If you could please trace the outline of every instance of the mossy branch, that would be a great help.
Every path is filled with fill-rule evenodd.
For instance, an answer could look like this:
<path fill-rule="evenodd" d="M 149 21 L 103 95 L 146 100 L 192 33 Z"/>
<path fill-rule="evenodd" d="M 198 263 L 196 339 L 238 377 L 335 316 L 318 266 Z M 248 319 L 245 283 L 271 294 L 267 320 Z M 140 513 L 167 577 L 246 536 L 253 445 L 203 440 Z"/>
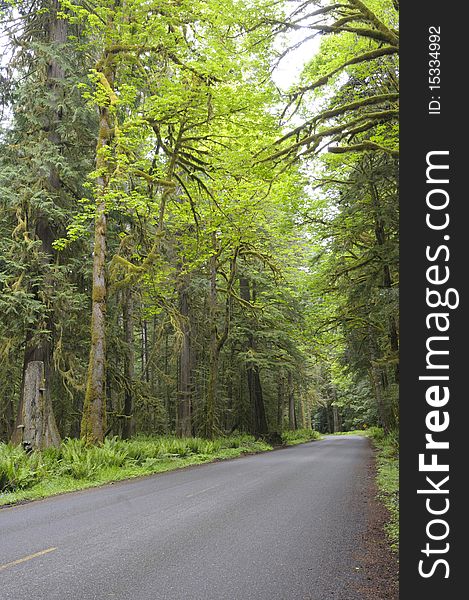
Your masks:
<path fill-rule="evenodd" d="M 377 17 L 375 13 L 368 8 L 361 0 L 348 0 L 351 4 L 355 6 L 378 31 L 385 36 L 390 44 L 398 46 L 399 44 L 399 37 L 392 31 Z"/>
<path fill-rule="evenodd" d="M 111 86 L 105 74 L 101 71 L 97 71 L 98 80 L 101 85 L 107 93 L 109 100 L 110 105 L 113 106 L 118 103 L 118 98 L 115 92 Z"/>
<path fill-rule="evenodd" d="M 335 75 L 337 74 L 347 67 L 352 65 L 370 61 L 385 56 L 394 54 L 398 52 L 398 48 L 395 46 L 387 46 L 380 48 L 378 48 L 372 51 L 363 53 L 346 61 L 339 66 L 309 85 L 302 87 L 292 94 L 290 103 L 306 93 L 324 85 Z"/>
<path fill-rule="evenodd" d="M 311 146 L 301 155 L 309 154 L 317 148 L 320 140 L 329 137 L 339 134 L 343 134 L 342 137 L 344 136 L 356 126 L 360 125 L 365 121 L 369 121 L 369 126 L 365 130 L 371 129 L 377 122 L 384 120 L 388 120 L 398 115 L 398 110 L 388 110 L 382 111 L 367 113 L 354 120 L 335 126 L 327 128 L 306 137 L 292 145 L 269 156 L 259 162 L 264 162 L 277 159 L 284 156 L 291 155 L 300 148 L 306 146 Z M 293 133 L 283 137 L 282 142 L 290 138 Z"/>
<path fill-rule="evenodd" d="M 312 120 L 309 124 L 314 124 L 335 117 L 339 116 L 347 112 L 356 110 L 366 106 L 396 101 L 400 98 L 398 93 L 392 93 L 390 94 L 381 94 L 350 103 L 342 105 L 337 108 L 325 111 L 321 113 Z M 394 116 L 398 116 L 398 110 L 388 110 L 382 111 L 373 115 L 374 118 L 380 118 L 385 113 L 392 113 Z"/>
<path fill-rule="evenodd" d="M 399 158 L 399 151 L 383 146 L 371 141 L 365 141 L 360 143 L 348 146 L 343 146 L 329 147 L 328 150 L 330 153 L 337 154 L 343 154 L 349 152 L 378 151 L 376 150 L 382 151 L 388 154 L 394 158 Z"/>
<path fill-rule="evenodd" d="M 170 188 L 176 188 L 176 183 L 172 181 L 155 177 L 144 171 L 139 169 L 134 169 L 133 174 L 144 179 L 151 184 L 156 184 L 163 187 Z"/>
<path fill-rule="evenodd" d="M 386 43 L 391 43 L 392 45 L 396 45 L 396 37 L 393 33 L 393 41 L 391 41 L 389 37 L 382 32 L 371 28 L 353 27 L 349 27 L 345 26 L 339 27 L 323 25 L 309 25 L 308 28 L 319 32 L 328 33 L 339 33 L 344 32 L 353 33 L 363 37 Z"/>
<path fill-rule="evenodd" d="M 315 116 L 313 119 L 305 123 L 290 131 L 274 143 L 278 145 L 287 140 L 293 137 L 295 137 L 303 131 L 316 124 L 329 118 L 332 118 L 353 110 L 357 110 L 364 107 L 389 102 L 397 101 L 399 98 L 399 94 L 395 93 L 388 94 L 380 94 L 372 96 L 346 104 L 340 106 L 334 109 L 324 111 Z M 365 118 L 373 118 L 373 113 L 368 113 Z M 362 116 L 359 120 L 351 123 L 350 124 L 362 121 L 364 117 Z M 301 146 L 301 141 L 297 144 Z M 342 126 L 346 127 L 347 125 Z"/>

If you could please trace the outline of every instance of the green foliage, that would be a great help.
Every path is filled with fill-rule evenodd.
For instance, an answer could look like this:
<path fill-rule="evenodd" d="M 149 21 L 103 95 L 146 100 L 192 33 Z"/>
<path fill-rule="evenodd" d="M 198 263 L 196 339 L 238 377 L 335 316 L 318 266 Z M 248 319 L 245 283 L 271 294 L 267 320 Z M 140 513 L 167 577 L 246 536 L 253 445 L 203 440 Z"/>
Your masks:
<path fill-rule="evenodd" d="M 10 34 L 11 58 L 6 59 L 12 85 L 0 82 L 0 93 L 10 116 L 0 137 L 0 367 L 0 439 L 10 439 L 19 400 L 25 351 L 46 343 L 50 349 L 51 379 L 48 385 L 61 435 L 75 438 L 79 433 L 90 338 L 92 232 L 97 202 L 104 202 L 106 217 L 106 398 L 110 436 L 146 434 L 125 444 L 110 439 L 92 450 L 68 440 L 59 452 L 63 477 L 92 481 L 105 469 L 156 468 L 162 461 L 183 460 L 238 449 L 252 443 L 242 438 L 225 442 L 169 437 L 181 427 L 180 404 L 185 397 L 192 411 L 186 432 L 209 436 L 231 431 L 256 433 L 254 397 L 247 376 L 255 373 L 268 430 L 281 432 L 293 427 L 329 431 L 338 428 L 351 429 L 380 424 L 390 429 L 397 424 L 398 310 L 397 94 L 397 11 L 389 0 L 319 4 L 312 0 L 295 7 L 265 0 L 229 0 L 220 12 L 220 0 L 176 2 L 167 13 L 156 0 L 88 3 L 61 1 L 69 36 L 63 44 L 51 41 L 57 22 L 48 2 L 40 0 L 36 10 L 23 15 L 20 31 Z M 319 50 L 306 64 L 299 82 L 289 92 L 286 108 L 269 74 L 278 48 L 275 35 L 290 31 L 321 32 Z M 182 342 L 191 350 L 185 389 L 181 389 Z M 285 134 L 285 118 L 293 115 L 302 125 Z M 335 142 L 348 152 L 313 154 L 326 144 L 332 150 Z M 240 278 L 249 280 L 250 299 L 242 299 Z M 108 111 L 107 127 L 98 128 L 98 115 Z M 212 408 L 207 411 L 209 381 L 214 383 Z M 132 310 L 122 313 L 126 296 L 131 297 Z M 289 444 L 304 434 L 285 433 Z M 60 76 L 49 78 L 52 66 Z"/>
<path fill-rule="evenodd" d="M 22 448 L 0 443 L 0 492 L 12 492 L 19 489 L 25 489 L 30 487 L 38 480 L 37 467 L 36 459 L 26 454 Z"/>
<path fill-rule="evenodd" d="M 390 515 L 389 521 L 386 526 L 386 530 L 392 547 L 397 553 L 399 546 L 399 435 L 397 429 L 386 434 L 381 428 L 374 428 L 368 432 L 377 450 L 377 483 L 379 490 L 379 496 L 388 510 Z"/>
<path fill-rule="evenodd" d="M 86 479 L 91 479 L 95 476 L 100 465 L 96 460 L 98 456 L 95 448 L 89 449 L 86 446 L 81 440 L 68 439 L 63 442 L 61 449 L 61 458 L 58 463 L 58 471 L 65 475 L 68 475 L 77 480 Z"/>
<path fill-rule="evenodd" d="M 282 433 L 282 440 L 285 445 L 294 445 L 310 441 L 317 440 L 321 438 L 319 432 L 309 429 L 298 429 L 296 430 L 287 430 Z"/>
<path fill-rule="evenodd" d="M 270 450 L 271 446 L 248 435 L 235 435 L 208 440 L 199 438 L 179 438 L 171 436 L 138 436 L 129 440 L 120 440 L 115 437 L 106 439 L 101 445 L 88 446 L 80 439 L 64 439 L 59 448 L 51 448 L 40 452 L 26 453 L 21 447 L 0 443 L 0 504 L 9 503 L 21 498 L 32 498 L 41 497 L 67 490 L 80 488 L 139 475 L 159 472 L 207 461 L 235 457 L 244 453 Z"/>

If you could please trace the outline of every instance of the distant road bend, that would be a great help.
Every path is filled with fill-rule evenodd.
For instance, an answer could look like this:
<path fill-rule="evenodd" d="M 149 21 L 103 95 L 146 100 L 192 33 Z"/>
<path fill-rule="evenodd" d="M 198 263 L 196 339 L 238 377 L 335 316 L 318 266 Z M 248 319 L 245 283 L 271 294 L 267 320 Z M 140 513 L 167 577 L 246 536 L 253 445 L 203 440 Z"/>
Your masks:
<path fill-rule="evenodd" d="M 276 451 L 115 484 L 0 510 L 0 600 L 360 600 L 357 559 L 366 530 L 366 502 L 363 491 L 369 483 L 367 475 L 372 453 L 367 439 L 353 436 L 336 437 Z"/>

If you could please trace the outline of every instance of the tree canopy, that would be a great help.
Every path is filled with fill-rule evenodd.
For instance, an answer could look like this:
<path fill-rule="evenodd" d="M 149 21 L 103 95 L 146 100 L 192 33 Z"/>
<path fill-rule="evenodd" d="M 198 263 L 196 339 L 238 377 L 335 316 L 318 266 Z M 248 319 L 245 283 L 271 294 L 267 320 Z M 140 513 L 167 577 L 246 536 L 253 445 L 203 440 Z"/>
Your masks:
<path fill-rule="evenodd" d="M 398 317 L 398 3 L 385 0 L 274 2 L 263 0 L 98 0 L 12 0 L 1 5 L 3 51 L 0 74 L 0 99 L 3 117 L 0 135 L 0 368 L 0 439 L 31 443 L 36 448 L 59 444 L 60 437 L 82 437 L 86 443 L 101 443 L 106 436 L 170 432 L 208 437 L 240 430 L 266 437 L 287 429 L 310 428 L 333 431 L 380 424 L 389 430 L 398 424 L 397 398 L 399 334 Z M 320 39 L 316 52 L 305 60 L 300 77 L 286 93 L 277 89 L 272 76 L 277 64 L 311 37 Z"/>

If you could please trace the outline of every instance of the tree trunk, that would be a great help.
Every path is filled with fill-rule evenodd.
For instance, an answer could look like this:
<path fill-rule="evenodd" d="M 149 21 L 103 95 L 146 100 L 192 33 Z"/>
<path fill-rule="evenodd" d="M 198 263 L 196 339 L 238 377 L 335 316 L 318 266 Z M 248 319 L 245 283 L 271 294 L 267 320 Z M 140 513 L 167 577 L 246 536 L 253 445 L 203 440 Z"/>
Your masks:
<path fill-rule="evenodd" d="M 250 403 L 252 408 L 253 418 L 253 424 L 252 433 L 256 436 L 268 434 L 268 429 L 266 417 L 262 386 L 260 379 L 259 366 L 252 361 L 248 361 L 246 366 L 247 372 L 247 379 Z M 248 279 L 244 277 L 239 277 L 240 289 L 240 295 L 241 299 L 248 303 L 251 303 L 251 294 L 250 283 Z M 254 338 L 251 327 L 249 327 L 247 350 L 249 352 L 254 352 L 255 348 Z"/>
<path fill-rule="evenodd" d="M 210 356 L 209 375 L 207 387 L 207 392 L 205 412 L 204 435 L 207 439 L 212 439 L 215 429 L 215 410 L 216 394 L 218 383 L 218 374 L 219 356 L 216 347 L 216 338 L 214 342 L 213 336 L 211 336 L 210 351 Z"/>
<path fill-rule="evenodd" d="M 331 406 L 328 404 L 326 404 L 325 409 L 326 414 L 327 426 L 328 433 L 333 433 L 333 426 L 331 416 Z"/>
<path fill-rule="evenodd" d="M 306 423 L 304 405 L 304 401 L 302 397 L 301 393 L 299 394 L 298 407 L 298 423 L 299 428 L 303 429 L 306 428 Z"/>
<path fill-rule="evenodd" d="M 177 415 L 176 434 L 181 437 L 190 437 L 192 432 L 191 413 L 191 400 L 192 382 L 191 369 L 192 365 L 191 356 L 191 332 L 189 302 L 189 296 L 186 281 L 179 290 L 179 309 L 181 317 L 182 341 L 179 360 L 178 383 L 178 398 Z"/>
<path fill-rule="evenodd" d="M 381 213 L 382 213 L 378 191 L 375 185 L 371 182 L 370 190 L 374 211 L 375 236 L 378 246 L 385 246 L 387 238 L 384 220 Z M 395 315 L 390 315 L 388 319 L 388 332 L 390 348 L 394 356 L 398 358 L 399 348 L 399 335 Z M 383 266 L 383 286 L 390 290 L 393 286 L 393 282 L 391 272 L 389 265 L 385 263 Z M 397 362 L 394 369 L 394 378 L 396 383 L 399 383 L 399 362 Z"/>
<path fill-rule="evenodd" d="M 236 274 L 236 265 L 238 253 L 238 249 L 235 249 L 233 256 L 230 261 L 230 274 L 227 280 L 227 285 L 224 316 L 223 323 L 223 328 L 220 334 L 218 333 L 217 322 L 218 315 L 217 292 L 217 279 L 218 259 L 220 252 L 216 233 L 212 232 L 212 243 L 213 253 L 208 261 L 208 265 L 210 277 L 210 284 L 208 302 L 208 310 L 210 326 L 209 357 L 209 375 L 206 396 L 204 420 L 203 429 L 207 438 L 212 438 L 215 431 L 216 411 L 216 398 L 218 386 L 219 364 L 221 351 L 228 338 L 231 319 L 231 313 L 232 307 L 230 294 Z"/>
<path fill-rule="evenodd" d="M 209 362 L 209 374 L 206 397 L 204 427 L 204 434 L 209 440 L 213 437 L 215 426 L 215 406 L 218 378 L 219 353 L 217 329 L 216 321 L 217 315 L 217 286 L 216 282 L 217 268 L 217 257 L 215 253 L 209 259 L 210 282 L 209 301 L 208 305 L 210 325 Z M 216 248 L 216 238 L 213 238 L 214 252 Z"/>
<path fill-rule="evenodd" d="M 122 437 L 126 439 L 130 438 L 135 432 L 134 403 L 133 391 L 134 387 L 134 365 L 135 361 L 134 338 L 134 316 L 132 290 L 131 288 L 126 288 L 123 293 L 123 318 L 124 338 L 126 346 L 125 350 L 124 373 L 124 411 L 123 409 L 124 418 L 122 432 Z"/>
<path fill-rule="evenodd" d="M 148 325 L 147 321 L 143 318 L 141 325 L 141 363 L 142 367 L 141 380 L 150 383 L 150 371 L 149 367 L 148 346 Z"/>
<path fill-rule="evenodd" d="M 277 422 L 276 424 L 278 433 L 282 433 L 283 429 L 283 424 L 284 402 L 284 380 L 283 376 L 280 376 L 277 383 Z"/>
<path fill-rule="evenodd" d="M 169 355 L 169 331 L 166 327 L 165 332 L 164 357 L 164 384 L 161 389 L 164 389 L 164 399 L 168 422 L 168 427 L 172 432 L 173 424 L 173 415 L 171 399 L 171 393 L 169 385 L 170 374 Z"/>
<path fill-rule="evenodd" d="M 342 429 L 341 421 L 341 417 L 338 408 L 335 403 L 337 400 L 337 390 L 334 386 L 332 389 L 333 403 L 332 402 L 333 427 L 333 433 L 339 433 Z"/>
<path fill-rule="evenodd" d="M 292 380 L 292 375 L 289 371 L 288 378 L 288 389 L 289 411 L 289 430 L 297 430 L 297 423 L 295 405 L 294 390 Z"/>
<path fill-rule="evenodd" d="M 38 323 L 29 328 L 26 334 L 20 401 L 15 425 L 12 436 L 12 443 L 19 443 L 24 440 L 25 418 L 27 422 L 27 435 L 31 437 L 32 448 L 44 448 L 49 445 L 57 446 L 61 443 L 53 411 L 50 390 L 52 343 L 48 336 L 53 329 L 53 318 L 51 314 L 45 323 Z M 46 83 L 53 105 L 46 129 L 49 142 L 59 149 L 61 140 L 58 130 L 62 112 L 59 107 L 61 103 L 61 81 L 66 77 L 60 62 L 51 57 L 47 66 Z M 49 278 L 48 269 L 53 260 L 53 244 L 55 234 L 51 227 L 48 216 L 42 212 L 35 217 L 34 230 L 34 237 L 41 242 L 42 261 L 45 272 L 45 279 Z M 67 40 L 67 21 L 57 17 L 57 12 L 61 9 L 59 0 L 53 0 L 50 14 L 48 38 L 50 45 L 64 44 Z M 31 374 L 37 372 L 38 366 L 31 366 L 38 362 L 43 364 L 43 375 L 41 385 L 41 410 L 29 410 L 32 400 L 30 385 Z M 56 166 L 52 164 L 49 169 L 46 188 L 57 198 L 62 186 Z M 36 299 L 41 300 L 39 285 L 34 287 L 33 292 Z M 34 336 L 37 328 L 46 329 L 49 333 Z M 36 424 L 29 421 L 33 416 L 42 420 Z M 44 439 L 39 439 L 38 435 L 42 435 Z M 34 431 L 36 435 L 29 435 Z"/>
<path fill-rule="evenodd" d="M 87 380 L 81 429 L 81 437 L 88 443 L 95 443 L 103 441 L 106 422 L 106 406 L 105 387 L 106 377 L 105 330 L 106 296 L 107 292 L 105 278 L 106 224 L 105 203 L 98 204 L 95 226 L 95 236 L 93 266 L 91 334 L 91 343 L 89 359 Z"/>
<path fill-rule="evenodd" d="M 333 404 L 332 406 L 333 420 L 333 433 L 336 433 L 341 431 L 340 418 L 338 408 L 337 406 Z"/>
<path fill-rule="evenodd" d="M 106 371 L 106 342 L 105 323 L 107 290 L 105 274 L 107 217 L 106 216 L 106 198 L 109 182 L 109 167 L 106 149 L 110 146 L 113 134 L 113 119 L 109 106 L 106 104 L 99 109 L 99 131 L 96 155 L 97 179 L 97 201 L 95 217 L 92 290 L 91 342 L 83 414 L 81 426 L 81 437 L 88 443 L 98 443 L 103 441 L 106 425 L 106 398 L 105 393 Z M 114 71 L 109 66 L 104 66 L 102 73 L 103 78 L 107 83 L 111 94 L 113 93 Z M 112 64 L 112 57 L 108 56 L 103 59 L 103 65 Z M 109 103 L 114 102 L 110 96 Z"/>
<path fill-rule="evenodd" d="M 370 381 L 374 390 L 378 413 L 381 424 L 385 431 L 389 431 L 394 426 L 394 419 L 392 414 L 392 410 L 385 396 L 384 390 L 382 369 L 375 363 L 379 352 L 370 327 L 368 338 L 368 342 L 370 357 L 370 366 L 369 373 Z"/>
<path fill-rule="evenodd" d="M 45 370 L 43 361 L 29 361 L 26 366 L 23 387 L 23 393 L 15 431 L 12 438 L 13 443 L 21 443 L 29 449 L 40 450 L 52 446 L 59 446 L 60 440 L 50 402 L 47 397 L 47 390 L 45 386 Z"/>

